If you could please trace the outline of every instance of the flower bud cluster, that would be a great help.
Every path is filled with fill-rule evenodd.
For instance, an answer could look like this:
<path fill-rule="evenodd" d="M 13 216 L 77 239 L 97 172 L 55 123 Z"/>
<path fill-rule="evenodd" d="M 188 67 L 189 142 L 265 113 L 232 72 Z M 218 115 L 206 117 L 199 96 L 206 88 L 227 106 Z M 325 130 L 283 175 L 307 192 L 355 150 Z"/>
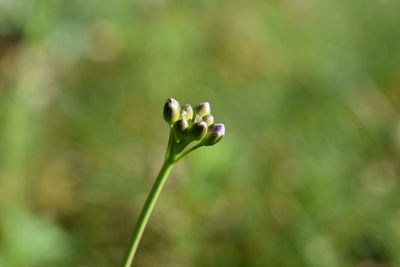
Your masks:
<path fill-rule="evenodd" d="M 208 146 L 214 145 L 224 137 L 225 133 L 225 128 L 223 124 L 214 124 L 214 118 L 211 114 L 211 108 L 208 102 L 201 103 L 194 108 L 192 108 L 188 103 L 180 107 L 179 102 L 172 98 L 168 98 L 164 106 L 164 113 L 163 111 L 164 118 L 171 128 L 177 143 L 186 145 L 193 141 L 199 141 L 201 145 Z"/>

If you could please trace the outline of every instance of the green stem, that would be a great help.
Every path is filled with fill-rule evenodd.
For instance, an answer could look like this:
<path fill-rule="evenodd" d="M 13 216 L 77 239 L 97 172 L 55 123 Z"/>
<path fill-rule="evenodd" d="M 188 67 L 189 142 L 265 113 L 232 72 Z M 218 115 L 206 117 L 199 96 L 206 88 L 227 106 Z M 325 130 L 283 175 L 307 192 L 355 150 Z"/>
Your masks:
<path fill-rule="evenodd" d="M 167 148 L 165 155 L 165 160 L 171 156 L 171 154 L 175 139 L 174 141 L 174 135 L 172 130 L 170 130 L 169 138 Z"/>
<path fill-rule="evenodd" d="M 204 144 L 200 143 L 196 145 L 186 151 L 181 155 L 174 160 L 175 164 L 177 162 L 188 154 L 197 149 L 203 146 L 203 145 Z"/>
<path fill-rule="evenodd" d="M 168 157 L 164 162 L 160 171 L 154 183 L 138 219 L 129 244 L 122 263 L 120 267 L 130 267 L 131 265 L 143 233 L 152 211 L 160 193 L 167 178 L 169 173 L 173 166 L 173 161 Z"/>

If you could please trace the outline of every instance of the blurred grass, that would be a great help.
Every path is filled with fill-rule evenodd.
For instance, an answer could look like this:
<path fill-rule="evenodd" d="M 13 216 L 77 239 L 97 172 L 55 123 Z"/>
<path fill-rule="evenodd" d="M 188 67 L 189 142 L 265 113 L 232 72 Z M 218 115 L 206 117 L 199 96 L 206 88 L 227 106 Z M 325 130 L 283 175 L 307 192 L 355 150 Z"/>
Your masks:
<path fill-rule="evenodd" d="M 150 221 L 137 255 L 136 266 L 398 266 L 400 246 L 399 166 L 400 152 L 400 31 L 399 2 L 394 0 L 374 1 L 339 0 L 335 1 L 189 1 L 183 2 L 162 0 L 116 1 L 43 0 L 31 1 L 0 0 L 0 266 L 118 266 L 134 223 L 162 160 L 167 134 L 161 113 L 164 99 L 173 97 L 184 103 L 211 102 L 215 118 L 227 126 L 227 137 L 214 148 L 195 153 L 178 165 L 172 174 Z"/>

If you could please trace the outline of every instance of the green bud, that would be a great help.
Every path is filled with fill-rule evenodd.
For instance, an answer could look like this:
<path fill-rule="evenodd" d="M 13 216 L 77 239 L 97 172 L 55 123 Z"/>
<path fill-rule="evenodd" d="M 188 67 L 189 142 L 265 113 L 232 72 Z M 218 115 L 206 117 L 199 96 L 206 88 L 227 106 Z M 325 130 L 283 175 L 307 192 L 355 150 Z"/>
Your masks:
<path fill-rule="evenodd" d="M 185 115 L 185 117 L 188 121 L 189 120 L 193 118 L 193 111 L 192 107 L 188 104 L 184 104 L 186 105 L 183 105 L 181 111 L 183 115 L 183 112 L 187 113 Z"/>
<path fill-rule="evenodd" d="M 204 122 L 198 122 L 193 124 L 190 130 L 190 136 L 195 140 L 199 140 L 203 139 L 203 138 L 207 133 L 207 128 L 208 128 L 206 123 Z"/>
<path fill-rule="evenodd" d="M 205 116 L 201 119 L 205 122 L 206 122 L 207 126 L 209 126 L 213 124 L 214 122 L 214 117 L 210 114 L 209 114 Z"/>
<path fill-rule="evenodd" d="M 170 126 L 174 124 L 179 118 L 180 114 L 180 109 L 179 102 L 176 100 L 172 98 L 168 98 L 164 106 L 163 114 L 164 118 L 164 119 Z"/>
<path fill-rule="evenodd" d="M 207 135 L 204 137 L 203 141 L 203 145 L 208 146 L 214 145 L 215 144 L 221 140 L 224 137 L 225 133 L 225 128 L 223 124 L 212 124 L 208 129 Z"/>
<path fill-rule="evenodd" d="M 211 111 L 210 104 L 207 102 L 203 102 L 205 103 L 201 103 L 195 107 L 195 114 L 196 114 L 202 117 L 211 113 Z"/>
<path fill-rule="evenodd" d="M 179 116 L 180 119 L 183 118 L 187 119 L 187 113 L 186 112 L 181 110 L 180 117 Z"/>
<path fill-rule="evenodd" d="M 181 118 L 175 122 L 173 126 L 173 130 L 175 134 L 177 140 L 181 140 L 185 138 L 186 137 L 189 125 L 187 120 L 185 118 Z"/>
<path fill-rule="evenodd" d="M 198 115 L 197 114 L 194 118 L 193 123 L 197 123 L 202 121 L 202 117 Z"/>

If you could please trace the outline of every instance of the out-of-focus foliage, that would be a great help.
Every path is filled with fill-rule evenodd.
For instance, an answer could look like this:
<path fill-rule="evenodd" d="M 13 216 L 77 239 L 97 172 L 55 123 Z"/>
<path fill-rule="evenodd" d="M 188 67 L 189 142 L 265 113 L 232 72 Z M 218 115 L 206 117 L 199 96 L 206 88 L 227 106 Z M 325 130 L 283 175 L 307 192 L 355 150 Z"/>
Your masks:
<path fill-rule="evenodd" d="M 74 0 L 0 0 L 0 267 L 84 266 L 118 266 L 138 214 L 162 160 L 168 132 L 162 117 L 162 106 L 166 98 L 173 97 L 184 103 L 211 102 L 215 116 L 228 127 L 225 139 L 214 147 L 194 153 L 178 164 L 171 175 L 153 214 L 137 254 L 135 266 L 200 266 L 204 267 L 265 266 L 361 266 L 400 266 L 400 2 L 396 0 L 367 1 L 349 0 L 295 0 L 245 1 L 213 0 L 191 1 L 147 0 L 130 1 Z"/>

